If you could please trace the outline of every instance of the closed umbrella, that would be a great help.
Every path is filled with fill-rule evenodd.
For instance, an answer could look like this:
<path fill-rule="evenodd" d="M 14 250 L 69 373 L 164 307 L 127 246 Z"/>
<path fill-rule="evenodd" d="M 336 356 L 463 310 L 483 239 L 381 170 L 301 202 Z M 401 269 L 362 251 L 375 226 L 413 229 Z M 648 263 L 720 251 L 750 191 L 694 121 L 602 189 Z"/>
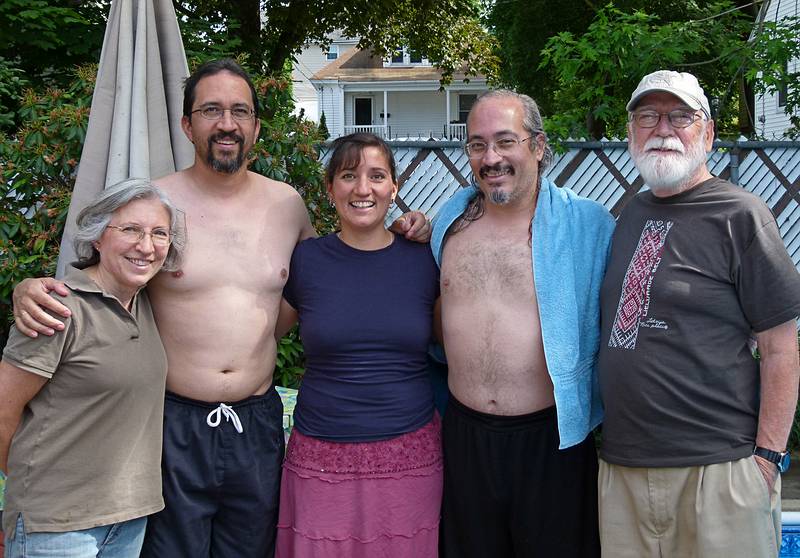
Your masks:
<path fill-rule="evenodd" d="M 76 259 L 72 244 L 76 216 L 98 193 L 107 187 L 130 177 L 157 178 L 192 165 L 195 151 L 180 129 L 183 81 L 188 75 L 188 68 L 174 8 L 170 0 L 114 0 L 111 6 L 100 60 L 87 131 L 60 250 L 57 275 L 61 277 L 67 264 Z"/>

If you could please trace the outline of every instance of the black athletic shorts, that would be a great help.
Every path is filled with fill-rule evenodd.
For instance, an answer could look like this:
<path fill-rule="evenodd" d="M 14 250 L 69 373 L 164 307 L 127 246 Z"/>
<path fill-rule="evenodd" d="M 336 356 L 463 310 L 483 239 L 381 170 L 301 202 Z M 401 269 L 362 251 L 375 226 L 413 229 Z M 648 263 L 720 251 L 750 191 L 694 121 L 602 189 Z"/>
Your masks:
<path fill-rule="evenodd" d="M 560 451 L 555 407 L 520 416 L 495 416 L 475 411 L 460 403 L 451 394 L 443 421 L 443 447 L 445 463 L 441 555 L 447 558 L 591 558 L 600 557 L 598 525 L 597 488 L 598 463 L 592 435 L 576 446 Z"/>
<path fill-rule="evenodd" d="M 141 556 L 156 558 L 266 558 L 274 555 L 281 467 L 284 450 L 284 434 L 282 426 L 283 407 L 278 393 L 272 386 L 265 394 L 228 404 L 233 413 L 221 408 L 219 404 L 196 401 L 167 392 L 165 401 L 162 478 L 165 509 L 149 517 Z M 242 431 L 237 430 L 237 420 Z"/>

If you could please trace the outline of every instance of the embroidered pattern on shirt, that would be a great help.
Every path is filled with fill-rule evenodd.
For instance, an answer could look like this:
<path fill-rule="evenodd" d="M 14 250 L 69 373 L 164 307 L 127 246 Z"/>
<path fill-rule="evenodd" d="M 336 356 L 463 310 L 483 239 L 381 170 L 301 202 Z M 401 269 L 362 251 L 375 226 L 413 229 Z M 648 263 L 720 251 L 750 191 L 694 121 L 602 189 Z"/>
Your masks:
<path fill-rule="evenodd" d="M 647 220 L 624 277 L 621 294 L 608 344 L 609 347 L 631 350 L 635 349 L 640 323 L 647 317 L 650 301 L 650 288 L 664 249 L 667 236 L 673 224 L 673 221 Z M 655 324 L 658 320 L 645 321 L 648 327 L 660 327 Z M 667 329 L 665 324 L 659 328 Z"/>

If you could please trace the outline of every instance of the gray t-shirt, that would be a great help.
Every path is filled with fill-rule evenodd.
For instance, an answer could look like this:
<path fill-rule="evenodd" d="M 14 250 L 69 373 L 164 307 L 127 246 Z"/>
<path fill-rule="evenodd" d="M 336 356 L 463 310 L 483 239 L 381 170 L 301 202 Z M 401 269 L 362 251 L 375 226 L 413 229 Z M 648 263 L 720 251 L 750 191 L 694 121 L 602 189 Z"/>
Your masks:
<path fill-rule="evenodd" d="M 647 192 L 638 194 L 623 211 L 614 233 L 611 257 L 601 291 L 602 327 L 599 360 L 599 375 L 605 410 L 601 455 L 606 461 L 625 466 L 678 467 L 719 463 L 751 455 L 756 437 L 759 403 L 759 367 L 750 350 L 751 331 L 762 332 L 800 315 L 800 277 L 785 248 L 772 213 L 759 198 L 728 182 L 715 177 L 682 194 L 660 199 Z"/>
<path fill-rule="evenodd" d="M 70 267 L 65 281 L 71 292 L 61 300 L 72 312 L 64 331 L 31 339 L 13 329 L 3 355 L 4 360 L 27 371 L 50 379 L 26 406 L 10 447 L 3 528 L 7 536 L 13 536 L 18 514 L 22 514 L 26 532 L 60 532 L 92 528 L 148 515 L 163 508 L 160 469 L 164 397 L 167 361 L 146 293 L 141 290 L 133 300 L 130 313 L 115 299 L 104 294 L 85 272 Z"/>

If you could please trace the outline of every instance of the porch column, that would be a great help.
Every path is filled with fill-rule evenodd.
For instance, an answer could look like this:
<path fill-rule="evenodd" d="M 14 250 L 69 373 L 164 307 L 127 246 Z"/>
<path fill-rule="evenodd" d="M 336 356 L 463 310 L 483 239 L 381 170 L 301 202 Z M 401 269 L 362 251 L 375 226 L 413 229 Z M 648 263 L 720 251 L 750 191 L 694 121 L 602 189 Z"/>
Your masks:
<path fill-rule="evenodd" d="M 383 91 L 383 117 L 384 135 L 385 139 L 389 140 L 388 135 L 388 93 L 385 88 Z"/>
<path fill-rule="evenodd" d="M 445 127 L 445 139 L 450 139 L 450 96 L 450 92 L 449 88 L 445 88 L 446 104 Z"/>
<path fill-rule="evenodd" d="M 338 101 L 340 113 L 341 115 L 342 135 L 346 135 L 347 131 L 346 127 L 347 123 L 346 121 L 345 102 L 345 93 L 343 85 L 339 85 L 339 96 Z"/>

